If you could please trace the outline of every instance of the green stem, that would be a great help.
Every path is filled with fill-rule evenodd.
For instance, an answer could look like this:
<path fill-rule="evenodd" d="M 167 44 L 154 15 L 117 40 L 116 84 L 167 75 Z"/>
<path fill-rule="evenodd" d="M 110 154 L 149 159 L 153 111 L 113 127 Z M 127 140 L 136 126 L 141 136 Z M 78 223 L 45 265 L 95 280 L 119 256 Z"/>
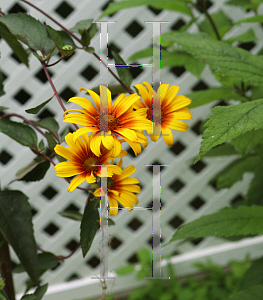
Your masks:
<path fill-rule="evenodd" d="M 15 300 L 15 294 L 13 282 L 12 273 L 12 267 L 11 262 L 9 249 L 8 244 L 9 243 L 5 242 L 4 243 L 0 248 L 0 268 L 1 276 L 5 281 L 5 286 L 3 290 L 4 293 L 8 300 Z"/>
<path fill-rule="evenodd" d="M 206 3 L 204 2 L 203 1 L 203 6 L 204 12 L 210 23 L 215 33 L 218 40 L 221 40 L 221 38 L 217 28 L 212 18 L 208 12 L 206 7 Z"/>

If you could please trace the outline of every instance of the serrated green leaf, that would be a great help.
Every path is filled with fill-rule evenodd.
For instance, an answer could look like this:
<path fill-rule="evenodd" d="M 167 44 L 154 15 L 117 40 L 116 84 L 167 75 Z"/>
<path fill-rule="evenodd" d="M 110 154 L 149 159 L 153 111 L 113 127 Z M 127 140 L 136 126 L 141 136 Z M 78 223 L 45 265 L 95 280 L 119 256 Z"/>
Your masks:
<path fill-rule="evenodd" d="M 4 80 L 2 73 L 0 71 L 0 97 L 4 95 L 5 94 L 3 82 Z M 2 106 L 1 105 L 1 110 L 6 109 L 8 109 L 6 107 Z"/>
<path fill-rule="evenodd" d="M 128 8 L 140 6 L 144 5 L 148 5 L 154 8 L 161 9 L 166 9 L 174 11 L 177 11 L 191 16 L 191 12 L 186 2 L 190 2 L 192 1 L 176 0 L 178 1 L 170 0 L 166 0 L 162 1 L 158 0 L 135 0 L 131 1 L 123 0 L 122 1 L 110 3 L 109 5 L 103 13 L 99 18 L 100 19 L 105 16 L 108 15 L 112 14 L 120 10 Z"/>
<path fill-rule="evenodd" d="M 147 48 L 146 48 L 135 53 L 126 60 L 129 61 L 134 61 L 138 59 L 149 57 L 152 57 L 153 55 L 153 48 L 151 47 Z"/>
<path fill-rule="evenodd" d="M 209 149 L 225 142 L 249 131 L 258 129 L 263 128 L 263 123 L 261 119 L 261 116 L 263 112 L 263 98 L 255 101 L 243 103 L 238 105 L 222 107 L 223 106 L 218 106 L 212 109 L 212 112 L 205 124 L 206 129 L 203 134 L 203 139 L 201 145 L 199 154 L 195 162 L 197 162 Z"/>
<path fill-rule="evenodd" d="M 263 289 L 263 285 L 256 285 L 251 287 L 245 290 L 241 291 L 240 291 L 236 293 L 227 300 L 246 300 L 251 299 L 256 300 L 260 300 L 262 299 Z"/>
<path fill-rule="evenodd" d="M 0 132 L 1 132 L 7 135 L 11 138 L 23 145 L 32 148 L 37 148 L 37 136 L 34 130 L 30 127 L 21 123 L 20 123 L 5 119 L 0 119 Z"/>
<path fill-rule="evenodd" d="M 27 294 L 23 295 L 24 296 L 20 299 L 23 300 L 36 300 L 36 296 L 33 294 Z"/>
<path fill-rule="evenodd" d="M 86 20 L 82 20 L 78 22 L 74 25 L 75 26 L 71 28 L 70 31 L 74 33 L 78 33 L 80 29 L 82 31 L 86 29 L 87 30 L 91 25 L 93 21 L 92 19 L 88 19 Z"/>
<path fill-rule="evenodd" d="M 89 34 L 87 30 L 83 30 L 81 37 L 81 44 L 84 46 L 89 46 L 91 38 L 90 40 L 90 38 Z"/>
<path fill-rule="evenodd" d="M 230 76 L 256 86 L 263 86 L 263 57 L 254 55 L 249 52 L 237 47 L 234 47 L 225 42 L 216 40 L 210 37 L 206 33 L 192 34 L 185 32 L 169 32 L 162 35 L 162 41 L 171 41 L 183 47 L 183 50 L 197 58 L 202 60 L 202 61 L 210 66 L 210 68 L 226 76 Z"/>
<path fill-rule="evenodd" d="M 186 95 L 186 97 L 190 98 L 193 102 L 188 106 L 190 109 L 193 108 L 203 105 L 207 104 L 214 101 L 223 99 L 224 100 L 240 100 L 246 102 L 247 100 L 246 98 L 234 92 L 229 88 L 225 87 L 218 87 L 214 88 L 209 88 L 211 89 L 197 91 Z"/>
<path fill-rule="evenodd" d="M 240 5 L 243 9 L 247 10 L 245 9 L 256 9 L 258 5 L 257 3 L 253 3 L 253 1 L 247 0 L 231 0 L 226 2 L 227 5 L 232 5 L 240 7 Z"/>
<path fill-rule="evenodd" d="M 0 191 L 0 229 L 15 252 L 21 263 L 24 267 L 32 281 L 36 284 L 38 283 L 39 275 L 38 260 L 37 255 L 35 238 L 34 238 L 32 221 L 31 208 L 27 200 L 28 199 L 22 192 L 18 191 Z"/>
<path fill-rule="evenodd" d="M 28 68 L 29 66 L 28 59 L 28 55 L 27 53 L 17 39 L 9 30 L 3 23 L 0 23 L 0 36 L 7 42 L 10 47 L 14 52 L 21 62 L 25 64 Z"/>
<path fill-rule="evenodd" d="M 84 216 L 80 213 L 75 211 L 68 210 L 68 211 L 59 212 L 59 214 L 63 217 L 78 221 L 81 221 L 82 220 L 82 216 Z"/>
<path fill-rule="evenodd" d="M 232 43 L 237 41 L 243 43 L 258 41 L 258 39 L 256 35 L 255 34 L 254 30 L 251 28 L 250 27 L 247 31 L 240 35 L 229 38 L 226 40 L 225 41 L 229 43 Z"/>
<path fill-rule="evenodd" d="M 41 50 L 42 53 L 46 53 L 51 50 L 55 46 L 52 40 L 48 38 L 47 32 L 43 24 L 42 24 L 31 16 L 23 13 L 19 13 L 17 14 L 5 15 L 1 17 L 0 21 L 7 26 L 11 33 L 15 35 L 18 39 L 27 45 L 32 49 L 36 51 Z"/>
<path fill-rule="evenodd" d="M 45 147 L 45 145 L 43 139 L 42 139 L 39 144 L 38 147 L 39 152 L 43 151 Z"/>
<path fill-rule="evenodd" d="M 263 265 L 263 258 L 261 258 L 254 261 L 248 270 L 247 270 L 242 279 L 241 289 L 244 290 L 249 288 L 255 285 L 263 284 L 263 275 L 262 271 Z"/>
<path fill-rule="evenodd" d="M 57 144 L 57 143 L 53 137 L 50 133 L 46 132 L 46 134 L 45 132 L 46 136 L 50 150 L 53 152 L 55 147 Z"/>
<path fill-rule="evenodd" d="M 245 203 L 247 205 L 259 205 L 263 206 L 263 191 L 262 187 L 263 177 L 262 168 L 262 163 L 260 167 L 256 169 L 255 174 L 251 182 L 246 196 Z"/>
<path fill-rule="evenodd" d="M 46 101 L 39 105 L 33 108 L 25 110 L 27 113 L 32 114 L 36 114 L 47 104 L 51 101 L 54 96 L 54 95 Z"/>
<path fill-rule="evenodd" d="M 48 25 L 45 24 L 45 26 L 49 35 L 50 35 L 50 37 L 53 41 L 56 46 L 59 50 L 64 46 L 63 40 L 58 31 L 57 31 Z"/>
<path fill-rule="evenodd" d="M 22 180 L 20 181 L 30 182 L 34 182 L 43 179 L 50 166 L 50 162 L 45 160 L 37 161 L 33 160 L 31 163 L 19 170 L 16 174 L 17 177 L 10 182 L 12 182 Z"/>
<path fill-rule="evenodd" d="M 50 131 L 51 132 L 55 132 L 57 135 L 59 128 L 59 126 L 57 122 L 54 118 L 50 117 L 43 119 L 39 121 L 30 120 L 32 121 L 30 122 L 32 122 L 36 125 L 42 128 L 44 128 Z"/>
<path fill-rule="evenodd" d="M 90 194 L 88 203 L 86 206 L 81 223 L 80 230 L 81 228 L 80 235 L 80 239 L 82 250 L 83 257 L 85 257 L 91 246 L 94 238 L 96 234 L 98 227 L 97 223 L 97 219 L 99 219 L 99 215 L 97 207 L 98 207 L 98 199 L 92 194 Z"/>
<path fill-rule="evenodd" d="M 243 19 L 240 20 L 235 22 L 234 24 L 247 23 L 252 23 L 256 22 L 263 23 L 263 15 L 257 15 L 255 16 Z"/>
<path fill-rule="evenodd" d="M 65 137 L 69 132 L 69 127 L 67 127 L 62 134 L 60 140 L 61 140 L 61 144 L 65 139 Z"/>
<path fill-rule="evenodd" d="M 222 10 L 219 10 L 219 11 L 210 15 L 218 31 L 221 38 L 225 35 L 225 34 L 233 25 L 231 21 L 227 16 Z M 211 36 L 215 38 L 217 38 L 217 37 L 209 19 L 206 17 L 199 25 L 203 32 L 205 32 Z"/>
<path fill-rule="evenodd" d="M 127 275 L 133 273 L 135 270 L 135 268 L 133 264 L 129 264 L 125 266 L 117 269 L 116 272 L 117 275 L 120 276 Z"/>
<path fill-rule="evenodd" d="M 260 130 L 252 130 L 244 134 L 240 135 L 231 141 L 232 144 L 235 148 L 241 155 L 241 157 L 243 157 L 247 155 L 253 150 L 254 150 L 257 145 L 262 144 L 263 144 L 263 129 L 258 129 Z"/>
<path fill-rule="evenodd" d="M 240 158 L 234 161 L 216 175 L 214 176 L 213 180 L 217 179 L 217 188 L 220 189 L 225 188 L 229 188 L 234 184 L 239 181 L 242 180 L 243 176 L 246 172 L 252 172 L 254 173 L 257 168 L 262 162 L 261 158 L 258 156 L 249 156 L 244 158 Z"/>
<path fill-rule="evenodd" d="M 133 78 L 130 71 L 128 67 L 124 66 L 116 66 L 116 69 L 120 77 L 120 78 L 124 84 L 129 88 L 132 82 Z M 119 54 L 114 51 L 112 51 L 112 55 L 113 55 L 115 61 L 115 65 L 126 65 L 126 64 Z"/>
<path fill-rule="evenodd" d="M 44 252 L 37 255 L 38 259 L 38 265 L 40 270 L 46 270 L 51 269 L 57 266 L 58 262 L 56 256 L 53 254 L 49 252 Z M 14 268 L 13 272 L 16 273 L 20 273 L 25 272 L 25 271 L 24 267 L 20 264 L 19 264 Z"/>
<path fill-rule="evenodd" d="M 236 155 L 238 154 L 232 145 L 228 143 L 224 143 L 224 144 L 219 145 L 209 150 L 203 157 L 212 157 L 223 156 Z"/>
<path fill-rule="evenodd" d="M 36 298 L 36 300 L 41 300 L 45 294 L 47 290 L 48 286 L 48 284 L 43 285 L 38 287 L 37 288 L 34 293 L 34 294 Z"/>
<path fill-rule="evenodd" d="M 204 216 L 179 228 L 175 233 L 169 243 L 168 242 L 165 246 L 174 241 L 183 239 L 192 238 L 202 238 L 211 236 L 224 237 L 243 235 L 245 236 L 250 234 L 259 235 L 263 234 L 263 207 L 259 206 L 240 206 L 236 209 L 232 208 L 225 208 L 216 213 Z"/>

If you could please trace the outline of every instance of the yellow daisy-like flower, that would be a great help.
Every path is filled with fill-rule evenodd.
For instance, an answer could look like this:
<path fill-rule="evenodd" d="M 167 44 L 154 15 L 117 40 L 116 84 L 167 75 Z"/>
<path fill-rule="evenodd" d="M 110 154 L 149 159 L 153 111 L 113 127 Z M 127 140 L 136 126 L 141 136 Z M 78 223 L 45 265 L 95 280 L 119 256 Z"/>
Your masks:
<path fill-rule="evenodd" d="M 158 100 L 159 90 L 161 87 L 161 92 L 160 96 L 161 100 L 161 125 L 161 131 L 164 140 L 167 145 L 170 146 L 173 144 L 173 136 L 170 128 L 179 131 L 187 131 L 188 125 L 179 119 L 188 119 L 192 120 L 192 116 L 190 110 L 186 106 L 192 103 L 190 99 L 182 95 L 176 96 L 179 90 L 179 86 L 174 85 L 169 88 L 169 84 L 161 84 L 157 92 L 153 90 L 151 85 L 147 82 L 143 82 L 143 85 L 139 84 L 135 85 L 135 86 L 139 91 L 144 102 L 139 100 L 134 103 L 133 108 L 138 109 L 147 108 L 147 119 L 152 121 L 152 104 L 154 99 Z M 159 136 L 151 136 L 151 140 L 156 141 L 158 140 Z M 152 131 L 146 129 L 148 134 L 152 134 Z"/>
<path fill-rule="evenodd" d="M 109 213 L 111 216 L 115 216 L 118 212 L 118 202 L 130 211 L 133 211 L 134 205 L 138 205 L 138 198 L 134 193 L 141 193 L 141 188 L 137 184 L 140 182 L 135 178 L 127 178 L 131 175 L 137 170 L 132 164 L 124 169 L 121 174 L 114 174 L 111 179 L 108 179 L 108 190 L 109 208 L 110 206 Z M 101 196 L 100 187 L 93 194 L 97 197 Z M 122 157 L 116 166 L 122 167 Z M 102 191 L 102 196 L 105 195 L 105 191 Z"/>
<path fill-rule="evenodd" d="M 120 140 L 116 139 L 119 136 L 130 145 L 136 155 L 141 152 L 140 142 L 144 148 L 148 145 L 148 140 L 142 133 L 135 130 L 138 129 L 140 130 L 145 129 L 150 130 L 152 127 L 152 122 L 146 119 L 148 109 L 144 108 L 133 112 L 132 105 L 141 98 L 136 93 L 126 97 L 123 93 L 112 103 L 111 93 L 105 86 L 100 86 L 107 96 L 108 102 L 108 119 L 104 120 L 102 115 L 103 122 L 100 121 L 101 101 L 100 96 L 91 90 L 81 88 L 80 91 L 84 90 L 88 92 L 94 101 L 97 109 L 93 106 L 91 102 L 85 98 L 81 97 L 74 97 L 69 99 L 68 102 L 73 102 L 83 107 L 85 109 L 71 109 L 66 111 L 64 115 L 64 122 L 74 123 L 86 126 L 77 130 L 74 135 L 74 140 L 84 134 L 91 132 L 91 149 L 98 157 L 100 154 L 100 145 L 102 144 L 109 150 L 113 150 L 113 156 L 117 157 L 121 151 L 121 147 Z M 102 136 L 100 132 L 108 133 L 108 136 Z M 65 114 L 74 110 L 76 113 Z M 108 132 L 105 126 L 102 125 L 107 124 Z"/>
<path fill-rule="evenodd" d="M 101 155 L 97 156 L 91 151 L 90 146 L 91 138 L 86 134 L 82 135 L 82 140 L 80 137 L 76 139 L 76 141 L 73 140 L 73 133 L 68 133 L 65 138 L 66 143 L 72 148 L 68 148 L 60 145 L 56 145 L 54 149 L 57 154 L 63 157 L 68 160 L 57 164 L 54 168 L 57 172 L 56 176 L 63 177 L 69 177 L 77 175 L 70 183 L 67 191 L 71 192 L 78 186 L 86 180 L 88 183 L 92 183 L 96 182 L 96 176 L 101 177 L 101 167 L 93 165 L 98 165 L 107 164 L 107 162 L 113 159 L 112 152 L 107 149 L 102 145 L 101 148 Z M 108 177 L 112 177 L 114 173 L 115 174 L 120 174 L 123 172 L 119 166 L 108 166 Z M 119 157 L 127 156 L 127 152 L 123 150 L 119 153 Z"/>

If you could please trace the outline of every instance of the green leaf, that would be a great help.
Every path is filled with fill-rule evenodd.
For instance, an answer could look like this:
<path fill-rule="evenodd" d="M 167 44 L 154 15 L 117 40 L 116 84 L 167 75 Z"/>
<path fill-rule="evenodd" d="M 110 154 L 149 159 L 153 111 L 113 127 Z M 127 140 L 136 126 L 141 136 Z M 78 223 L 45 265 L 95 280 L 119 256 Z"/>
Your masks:
<path fill-rule="evenodd" d="M 43 151 L 45 149 L 45 145 L 43 139 L 39 142 L 38 148 L 39 152 Z"/>
<path fill-rule="evenodd" d="M 46 30 L 47 28 L 48 33 L 56 46 L 60 51 L 64 45 L 64 44 L 63 40 L 58 31 L 57 31 L 48 25 L 45 24 Z"/>
<path fill-rule="evenodd" d="M 6 241 L 4 237 L 1 232 L 0 230 L 0 249 L 2 246 Z M 1 290 L 1 289 L 0 288 L 0 290 Z"/>
<path fill-rule="evenodd" d="M 46 101 L 39 105 L 33 108 L 25 110 L 27 113 L 32 114 L 36 114 L 47 104 L 51 101 L 54 96 L 54 95 Z"/>
<path fill-rule="evenodd" d="M 38 161 L 34 160 L 26 166 L 19 170 L 16 174 L 17 177 L 10 182 L 12 182 L 22 180 L 20 181 L 30 182 L 34 182 L 43 179 L 50 166 L 50 162 L 45 160 Z"/>
<path fill-rule="evenodd" d="M 37 136 L 34 130 L 30 127 L 21 123 L 20 123 L 5 119 L 0 119 L 0 132 L 1 132 L 7 135 L 11 138 L 23 145 L 32 148 L 37 148 Z"/>
<path fill-rule="evenodd" d="M 257 145 L 262 144 L 263 144 L 263 129 L 258 129 L 260 130 L 252 130 L 241 135 L 240 135 L 231 141 L 232 145 L 235 147 L 236 151 L 240 153 L 241 155 L 241 157 L 243 157 L 249 154 Z"/>
<path fill-rule="evenodd" d="M 180 0 L 175 1 L 173 0 L 162 0 L 164 1 L 156 0 L 136 0 L 130 1 L 122 0 L 122 1 L 110 3 L 109 5 L 103 13 L 99 18 L 100 19 L 105 16 L 108 15 L 112 14 L 120 10 L 128 8 L 140 6 L 144 5 L 148 5 L 154 8 L 161 9 L 166 9 L 174 11 L 177 11 L 191 16 L 191 12 L 186 2 L 188 1 Z"/>
<path fill-rule="evenodd" d="M 247 23 L 252 23 L 256 22 L 263 23 L 263 15 L 257 15 L 255 16 L 243 19 L 240 20 L 234 23 L 234 24 Z"/>
<path fill-rule="evenodd" d="M 256 35 L 255 34 L 254 30 L 251 28 L 250 27 L 247 31 L 240 35 L 229 38 L 226 40 L 225 41 L 232 44 L 232 43 L 237 41 L 243 43 L 258 41 L 258 39 Z"/>
<path fill-rule="evenodd" d="M 72 38 L 69 34 L 64 31 L 56 31 L 59 33 L 63 40 L 64 45 L 72 45 L 70 46 L 74 47 L 76 46 Z"/>
<path fill-rule="evenodd" d="M 84 46 L 89 46 L 91 38 L 90 40 L 90 38 L 89 34 L 87 30 L 83 30 L 81 38 L 81 44 Z"/>
<path fill-rule="evenodd" d="M 263 207 L 254 205 L 249 207 L 247 206 L 240 206 L 236 209 L 232 208 L 225 208 L 216 213 L 209 215 L 204 216 L 179 228 L 175 233 L 169 243 L 168 242 L 165 246 L 174 241 L 183 239 L 192 238 L 202 238 L 212 236 L 221 237 L 225 237 L 243 235 L 245 236 L 250 234 L 259 235 L 263 234 Z"/>
<path fill-rule="evenodd" d="M 252 172 L 254 173 L 257 168 L 262 162 L 261 158 L 258 156 L 249 156 L 244 158 L 240 158 L 234 161 L 216 175 L 214 176 L 213 180 L 217 179 L 217 189 L 228 188 L 229 188 L 234 184 L 239 181 L 242 180 L 243 176 L 246 172 Z"/>
<path fill-rule="evenodd" d="M 193 108 L 203 105 L 207 104 L 214 101 L 223 99 L 224 100 L 240 100 L 246 102 L 247 100 L 246 98 L 234 92 L 229 88 L 225 87 L 217 87 L 213 88 L 209 88 L 211 89 L 197 91 L 186 95 L 186 97 L 190 98 L 193 102 L 188 106 L 190 109 Z"/>
<path fill-rule="evenodd" d="M 240 7 L 240 5 L 243 9 L 247 10 L 248 9 L 257 9 L 258 3 L 253 2 L 255 1 L 245 0 L 232 0 L 228 1 L 224 4 L 232 5 Z"/>
<path fill-rule="evenodd" d="M 26 294 L 28 295 L 24 295 L 21 299 L 22 300 L 37 300 L 36 296 L 33 294 Z"/>
<path fill-rule="evenodd" d="M 93 37 L 94 37 L 97 31 L 97 24 L 96 23 L 92 23 L 89 29 L 88 28 L 88 32 L 91 40 Z"/>
<path fill-rule="evenodd" d="M 0 97 L 4 95 L 5 94 L 4 90 L 4 86 L 3 83 L 4 79 L 2 74 L 0 71 Z M 8 109 L 6 107 L 2 106 L 1 105 L 1 110 Z"/>
<path fill-rule="evenodd" d="M 146 48 L 135 53 L 126 60 L 129 61 L 134 61 L 142 58 L 151 57 L 153 56 L 153 48 L 151 47 L 147 48 Z"/>
<path fill-rule="evenodd" d="M 259 129 L 263 127 L 263 123 L 261 120 L 261 116 L 263 112 L 263 99 L 259 99 L 251 102 L 248 102 L 237 105 L 222 107 L 223 106 L 218 106 L 212 109 L 212 113 L 204 125 L 206 128 L 203 134 L 203 138 L 200 149 L 199 155 L 195 162 L 196 162 L 209 150 L 214 147 L 249 131 Z"/>
<path fill-rule="evenodd" d="M 262 168 L 262 163 L 260 167 L 256 169 L 255 174 L 250 184 L 246 197 L 245 204 L 250 206 L 251 205 L 259 205 L 263 206 L 263 191 L 262 187 L 263 177 Z"/>
<path fill-rule="evenodd" d="M 69 132 L 69 127 L 67 127 L 62 134 L 60 139 L 62 144 L 63 141 L 65 141 L 65 137 Z"/>
<path fill-rule="evenodd" d="M 71 32 L 76 33 L 80 32 L 84 30 L 87 30 L 91 25 L 93 21 L 92 19 L 88 19 L 86 20 L 82 20 L 76 23 L 70 30 Z"/>
<path fill-rule="evenodd" d="M 0 36 L 5 40 L 16 55 L 22 63 L 24 63 L 28 68 L 29 66 L 28 59 L 28 55 L 27 53 L 17 39 L 8 29 L 3 23 L 0 23 Z"/>
<path fill-rule="evenodd" d="M 256 86 L 263 86 L 263 58 L 259 56 L 254 55 L 249 52 L 237 47 L 234 47 L 225 42 L 216 40 L 210 37 L 206 33 L 192 34 L 185 32 L 170 32 L 162 34 L 162 41 L 168 41 L 176 43 L 184 48 L 182 49 L 195 57 L 202 60 L 202 61 L 210 66 L 210 68 L 226 76 L 230 76 Z"/>
<path fill-rule="evenodd" d="M 85 257 L 91 246 L 94 238 L 98 229 L 97 220 L 99 217 L 98 208 L 97 210 L 98 202 L 98 198 L 97 198 L 91 194 L 90 193 L 88 203 L 85 209 L 81 223 L 80 230 L 81 228 L 80 235 L 80 240 L 82 249 L 83 257 Z"/>
<path fill-rule="evenodd" d="M 261 258 L 254 261 L 248 270 L 247 270 L 242 279 L 241 289 L 247 289 L 255 285 L 263 284 L 263 275 L 262 271 L 263 265 L 263 258 Z"/>
<path fill-rule="evenodd" d="M 57 266 L 58 262 L 56 256 L 53 254 L 49 252 L 44 252 L 37 255 L 39 268 L 41 271 L 49 269 L 51 269 Z M 25 272 L 25 271 L 24 267 L 20 264 L 18 264 L 13 271 L 15 273 L 20 273 Z"/>
<path fill-rule="evenodd" d="M 108 218 L 108 226 L 116 225 L 115 224 L 115 222 L 111 219 Z"/>
<path fill-rule="evenodd" d="M 224 143 L 224 144 L 219 145 L 209 150 L 203 157 L 212 157 L 223 156 L 236 155 L 238 154 L 232 145 L 228 143 Z"/>
<path fill-rule="evenodd" d="M 84 50 L 87 52 L 92 54 L 96 51 L 95 50 L 94 48 L 89 46 L 89 47 Z"/>
<path fill-rule="evenodd" d="M 133 273 L 135 270 L 135 268 L 133 264 L 129 264 L 125 266 L 117 269 L 116 272 L 117 275 L 120 276 L 127 275 Z"/>
<path fill-rule="evenodd" d="M 231 297 L 227 299 L 231 300 L 246 300 L 251 299 L 256 300 L 260 300 L 262 299 L 263 289 L 263 285 L 256 285 L 251 287 L 246 290 L 240 291 L 237 293 L 236 293 Z"/>
<path fill-rule="evenodd" d="M 18 191 L 0 191 L 0 229 L 15 252 L 21 263 L 24 267 L 32 281 L 36 284 L 38 283 L 39 275 L 38 261 L 36 247 L 36 243 L 34 238 L 32 220 L 31 208 L 27 200 L 28 199 L 22 192 Z"/>
<path fill-rule="evenodd" d="M 57 143 L 53 137 L 50 133 L 46 132 L 46 134 L 45 132 L 46 136 L 50 150 L 53 152 L 55 147 L 57 144 Z"/>
<path fill-rule="evenodd" d="M 128 67 L 124 66 L 120 66 L 118 67 L 116 66 L 116 69 L 120 77 L 120 78 L 126 86 L 130 87 L 130 86 L 132 82 L 133 78 L 130 71 Z M 112 55 L 113 55 L 115 61 L 115 65 L 122 65 L 126 65 L 126 64 L 119 54 L 118 54 L 114 51 L 112 51 Z"/>
<path fill-rule="evenodd" d="M 0 106 L 0 110 L 5 110 L 10 109 L 8 107 Z"/>
<path fill-rule="evenodd" d="M 141 268 L 139 272 L 137 273 L 136 278 L 138 279 L 142 279 L 145 277 L 150 277 L 151 275 L 151 270 L 152 266 L 151 255 L 150 251 L 146 248 L 141 248 L 138 253 L 137 255 Z"/>
<path fill-rule="evenodd" d="M 216 13 L 214 13 L 210 15 L 219 33 L 220 37 L 223 37 L 225 34 L 233 25 L 231 21 L 222 10 L 220 10 Z M 203 32 L 205 32 L 211 36 L 215 38 L 217 38 L 217 37 L 209 19 L 206 17 L 199 25 Z"/>
<path fill-rule="evenodd" d="M 37 288 L 34 293 L 34 294 L 36 298 L 36 300 L 41 300 L 46 292 L 48 287 L 48 284 L 43 285 L 38 287 Z"/>
<path fill-rule="evenodd" d="M 5 285 L 5 283 L 3 279 L 1 277 L 0 280 L 0 291 L 4 289 Z"/>
<path fill-rule="evenodd" d="M 75 211 L 67 210 L 68 211 L 59 212 L 59 214 L 63 217 L 78 221 L 81 221 L 82 220 L 82 216 L 84 216 L 80 213 Z"/>
<path fill-rule="evenodd" d="M 57 134 L 59 129 L 59 126 L 57 122 L 54 118 L 50 117 L 43 119 L 39 121 L 35 121 L 31 120 L 31 122 L 32 122 L 36 125 L 42 128 L 44 128 L 50 131 L 51 132 L 53 132 Z"/>
<path fill-rule="evenodd" d="M 4 23 L 8 28 L 12 34 L 13 34 L 20 40 L 27 45 L 32 49 L 36 51 L 40 50 L 43 53 L 47 53 L 55 46 L 52 40 L 48 38 L 48 35 L 46 29 L 43 24 L 42 24 L 31 16 L 23 13 L 14 14 L 6 15 L 1 17 L 0 22 Z"/>
<path fill-rule="evenodd" d="M 57 156 L 56 154 L 58 161 L 59 159 L 59 162 L 67 161 L 68 160 L 63 157 L 57 154 Z"/>

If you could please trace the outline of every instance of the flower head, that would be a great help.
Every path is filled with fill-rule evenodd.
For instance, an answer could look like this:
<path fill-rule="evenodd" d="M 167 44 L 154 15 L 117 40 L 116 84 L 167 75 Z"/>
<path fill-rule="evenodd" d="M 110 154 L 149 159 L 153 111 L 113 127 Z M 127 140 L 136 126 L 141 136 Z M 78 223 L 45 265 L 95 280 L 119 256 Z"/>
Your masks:
<path fill-rule="evenodd" d="M 100 154 L 100 149 L 101 143 L 107 150 L 112 150 L 114 156 L 118 156 L 121 151 L 121 147 L 120 140 L 116 139 L 118 135 L 132 147 L 136 155 L 141 152 L 140 142 L 145 148 L 148 143 L 147 139 L 142 133 L 136 130 L 148 129 L 149 131 L 152 127 L 152 124 L 146 117 L 147 108 L 143 108 L 133 112 L 132 105 L 141 98 L 135 93 L 126 97 L 123 93 L 116 99 L 112 105 L 111 93 L 105 86 L 100 86 L 102 91 L 107 95 L 107 101 L 108 105 L 107 110 L 108 117 L 104 114 L 105 108 L 101 107 L 101 100 L 99 96 L 91 90 L 81 88 L 80 91 L 86 90 L 95 102 L 96 108 L 95 108 L 90 101 L 82 97 L 76 97 L 70 98 L 68 102 L 72 102 L 83 107 L 85 109 L 72 109 L 65 111 L 64 122 L 74 123 L 86 126 L 77 130 L 74 134 L 74 140 L 86 133 L 91 133 L 91 149 L 98 157 Z M 73 113 L 65 114 L 71 111 L 76 111 Z"/>
<path fill-rule="evenodd" d="M 186 106 L 192 103 L 190 99 L 182 95 L 176 96 L 179 90 L 179 86 L 174 85 L 169 88 L 169 84 L 162 84 L 157 91 L 153 90 L 151 85 L 147 82 L 143 82 L 143 85 L 139 84 L 135 85 L 135 86 L 139 91 L 144 102 L 138 101 L 134 102 L 133 108 L 140 109 L 147 108 L 147 119 L 152 121 L 152 106 L 153 100 L 158 100 L 158 96 L 160 92 L 161 108 L 161 124 L 159 124 L 161 127 L 161 131 L 164 140 L 167 145 L 170 146 L 173 144 L 173 136 L 170 128 L 179 131 L 187 131 L 188 125 L 179 119 L 188 119 L 192 120 L 192 116 L 190 110 Z M 156 142 L 160 136 L 151 136 L 151 139 Z M 146 129 L 148 134 L 152 134 L 152 131 Z"/>
<path fill-rule="evenodd" d="M 108 179 L 108 195 L 110 211 L 110 216 L 115 216 L 118 212 L 118 202 L 130 211 L 133 209 L 134 205 L 138 205 L 138 197 L 133 193 L 140 193 L 141 191 L 140 186 L 136 185 L 140 182 L 135 178 L 127 178 L 131 175 L 137 170 L 132 164 L 124 169 L 121 174 L 113 174 L 112 178 Z M 100 197 L 101 193 L 105 196 L 105 191 L 100 191 L 100 187 L 93 193 L 95 197 Z M 122 157 L 116 166 L 122 167 Z"/>
<path fill-rule="evenodd" d="M 71 182 L 68 188 L 68 191 L 71 192 L 78 186 L 86 180 L 88 183 L 92 183 L 96 182 L 96 176 L 101 177 L 101 167 L 94 165 L 102 165 L 115 158 L 112 154 L 112 151 L 108 150 L 102 145 L 100 150 L 102 154 L 98 156 L 93 153 L 90 148 L 90 144 L 91 138 L 86 134 L 82 135 L 82 138 L 78 137 L 74 143 L 73 137 L 74 133 L 68 133 L 65 138 L 66 143 L 72 148 L 68 148 L 57 144 L 54 150 L 57 154 L 69 160 L 57 164 L 54 168 L 57 172 L 57 176 L 62 177 L 69 177 L 77 175 Z M 112 177 L 113 174 L 121 174 L 122 170 L 119 166 L 108 166 L 108 177 Z M 119 157 L 127 156 L 127 152 L 123 150 L 119 153 Z"/>

